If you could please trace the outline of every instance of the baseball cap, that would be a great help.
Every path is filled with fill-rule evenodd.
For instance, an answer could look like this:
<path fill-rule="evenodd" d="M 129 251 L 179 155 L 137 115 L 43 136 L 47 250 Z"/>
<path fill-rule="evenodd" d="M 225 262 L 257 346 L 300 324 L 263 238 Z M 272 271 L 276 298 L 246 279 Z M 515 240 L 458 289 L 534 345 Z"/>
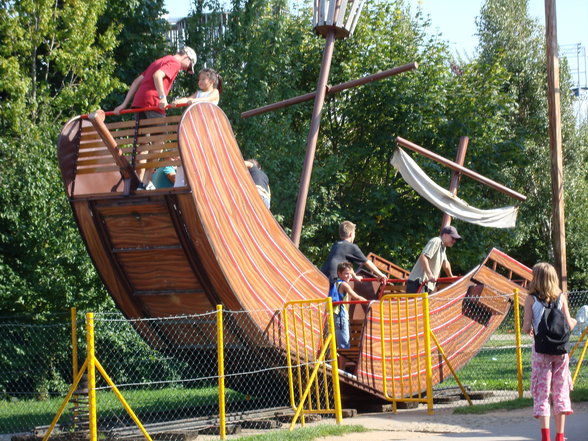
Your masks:
<path fill-rule="evenodd" d="M 189 57 L 190 61 L 191 61 L 190 66 L 188 70 L 188 72 L 193 74 L 194 72 L 194 67 L 196 63 L 197 59 L 197 57 L 195 51 L 191 48 L 187 46 L 184 46 L 181 52 Z"/>
<path fill-rule="evenodd" d="M 461 237 L 458 233 L 456 228 L 453 226 L 446 226 L 441 230 L 441 234 L 448 234 L 452 237 L 457 240 L 461 239 Z"/>

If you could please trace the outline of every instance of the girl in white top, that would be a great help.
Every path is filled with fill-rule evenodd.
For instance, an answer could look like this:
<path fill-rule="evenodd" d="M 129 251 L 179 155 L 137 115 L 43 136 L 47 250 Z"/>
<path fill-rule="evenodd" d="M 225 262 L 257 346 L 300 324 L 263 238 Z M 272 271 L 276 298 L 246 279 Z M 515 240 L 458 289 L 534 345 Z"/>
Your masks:
<path fill-rule="evenodd" d="M 222 78 L 214 69 L 206 68 L 200 71 L 199 74 L 198 86 L 199 90 L 189 97 L 176 99 L 172 104 L 174 106 L 185 104 L 193 104 L 199 102 L 209 102 L 218 105 L 218 104 L 222 90 Z"/>
<path fill-rule="evenodd" d="M 550 394 L 554 412 L 556 427 L 556 441 L 564 441 L 565 416 L 573 413 L 570 400 L 571 379 L 568 354 L 556 355 L 538 353 L 533 345 L 532 356 L 531 391 L 533 399 L 533 413 L 540 423 L 542 441 L 551 441 L 549 424 L 550 416 Z M 576 320 L 571 316 L 566 295 L 562 294 L 559 285 L 559 280 L 555 268 L 548 263 L 540 262 L 533 267 L 533 278 L 529 287 L 529 294 L 525 299 L 523 330 L 527 334 L 532 335 L 537 332 L 544 308 L 541 301 L 551 304 L 556 301 L 556 307 L 562 310 L 570 330 L 576 325 Z M 536 295 L 539 301 L 531 293 Z"/>
<path fill-rule="evenodd" d="M 176 99 L 171 105 L 175 107 L 176 106 L 185 104 L 189 105 L 201 102 L 207 102 L 218 105 L 222 88 L 222 78 L 214 69 L 206 68 L 200 71 L 198 83 L 199 90 L 194 94 L 189 97 Z M 176 179 L 173 187 L 181 187 L 185 186 L 185 180 L 183 166 L 178 166 L 176 173 Z"/>

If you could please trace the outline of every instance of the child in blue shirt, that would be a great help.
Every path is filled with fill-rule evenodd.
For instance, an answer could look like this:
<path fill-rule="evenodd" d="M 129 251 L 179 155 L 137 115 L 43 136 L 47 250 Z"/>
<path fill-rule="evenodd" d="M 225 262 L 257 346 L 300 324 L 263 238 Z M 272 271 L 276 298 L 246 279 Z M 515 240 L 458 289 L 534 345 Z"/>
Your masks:
<path fill-rule="evenodd" d="M 338 279 L 334 283 L 331 289 L 335 289 L 339 296 L 340 301 L 346 302 L 351 300 L 360 301 L 366 301 L 366 299 L 355 292 L 349 283 L 353 276 L 353 265 L 349 262 L 343 262 L 338 265 L 337 270 Z M 334 313 L 335 331 L 337 344 L 337 348 L 346 349 L 350 347 L 349 322 L 349 308 L 347 304 L 334 305 Z"/>

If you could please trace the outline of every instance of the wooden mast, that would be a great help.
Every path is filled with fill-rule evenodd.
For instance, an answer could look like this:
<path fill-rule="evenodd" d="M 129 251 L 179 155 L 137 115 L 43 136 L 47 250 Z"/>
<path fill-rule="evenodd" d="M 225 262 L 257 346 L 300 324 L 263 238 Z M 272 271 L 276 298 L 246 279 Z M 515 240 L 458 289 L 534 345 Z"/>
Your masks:
<path fill-rule="evenodd" d="M 559 62 L 558 58 L 556 0 L 545 0 L 546 42 L 548 89 L 548 109 L 551 167 L 552 189 L 552 236 L 554 256 L 554 262 L 560 278 L 562 291 L 567 291 L 567 273 L 564 208 L 562 143 L 561 130 L 560 106 Z"/>
<path fill-rule="evenodd" d="M 456 155 L 456 159 L 455 163 L 460 165 L 460 167 L 464 165 L 469 139 L 467 136 L 462 136 L 459 141 L 458 150 Z M 459 186 L 460 176 L 460 171 L 454 170 L 452 175 L 449 192 L 453 195 L 457 195 L 457 191 Z M 450 226 L 452 218 L 448 213 L 443 213 L 441 225 L 441 230 L 446 226 Z"/>
<path fill-rule="evenodd" d="M 304 215 L 318 136 L 321 115 L 326 93 L 326 87 L 329 75 L 335 39 L 344 39 L 353 33 L 363 6 L 364 0 L 316 0 L 314 4 L 313 26 L 316 33 L 324 36 L 326 40 L 316 94 L 309 132 L 307 140 L 306 153 L 300 184 L 299 192 L 294 215 L 291 238 L 297 248 L 299 245 Z"/>

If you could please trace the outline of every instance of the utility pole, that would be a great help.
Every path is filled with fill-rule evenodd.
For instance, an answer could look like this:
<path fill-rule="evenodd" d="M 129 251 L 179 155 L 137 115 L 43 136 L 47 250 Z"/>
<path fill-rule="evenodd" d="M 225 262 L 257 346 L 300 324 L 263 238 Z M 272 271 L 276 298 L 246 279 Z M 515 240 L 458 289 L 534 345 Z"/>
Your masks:
<path fill-rule="evenodd" d="M 564 196 L 563 163 L 560 108 L 559 60 L 558 56 L 556 2 L 555 0 L 545 0 L 546 44 L 548 88 L 548 108 L 552 187 L 552 237 L 555 265 L 557 271 L 560 278 L 562 291 L 567 291 L 567 269 L 565 233 Z"/>

